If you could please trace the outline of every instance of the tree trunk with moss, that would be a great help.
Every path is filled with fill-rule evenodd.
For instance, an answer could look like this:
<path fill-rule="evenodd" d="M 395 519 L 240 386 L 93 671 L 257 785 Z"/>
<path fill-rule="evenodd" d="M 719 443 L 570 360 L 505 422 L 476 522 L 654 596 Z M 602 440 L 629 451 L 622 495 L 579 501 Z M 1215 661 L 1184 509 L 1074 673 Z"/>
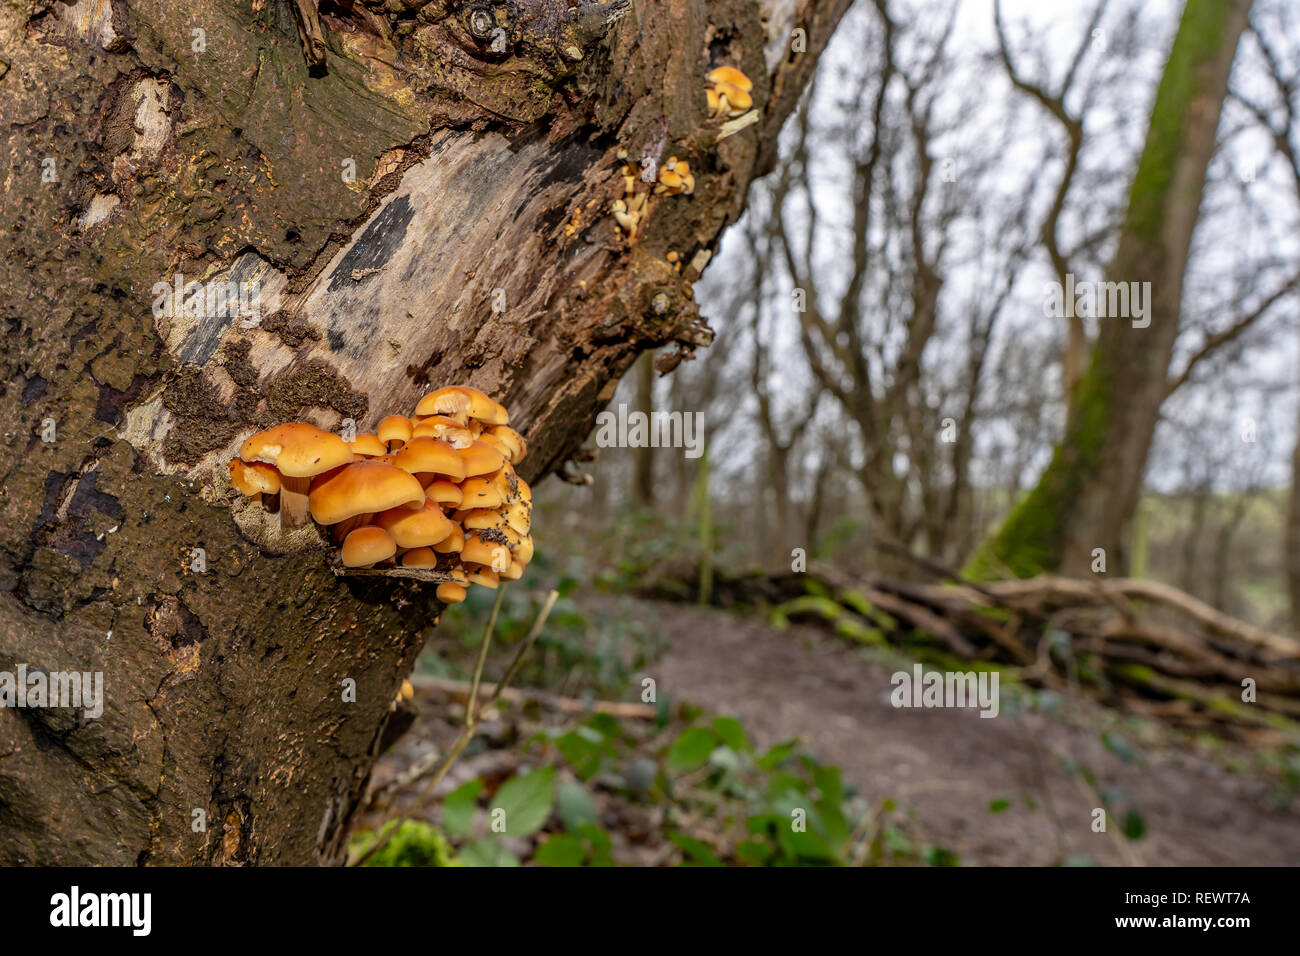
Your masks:
<path fill-rule="evenodd" d="M 407 412 L 430 385 L 468 381 L 504 403 L 531 446 L 522 473 L 536 481 L 567 460 L 639 351 L 665 345 L 684 352 L 710 339 L 691 297 L 695 269 L 674 270 L 665 253 L 698 262 L 741 211 L 749 182 L 771 162 L 779 132 L 847 0 L 514 1 L 396 0 L 327 4 L 202 0 L 20 0 L 0 6 L 0 88 L 6 168 L 0 275 L 5 448 L 0 454 L 0 671 L 102 672 L 103 715 L 67 708 L 0 707 L 0 863 L 294 864 L 339 862 L 397 689 L 441 609 L 417 583 L 333 575 L 327 546 L 312 528 L 285 535 L 228 487 L 224 466 L 250 431 L 292 419 L 369 430 L 388 412 Z M 608 210 L 623 191 L 618 150 L 633 160 L 689 159 L 695 194 L 654 196 L 633 240 L 619 233 Z M 703 73 L 725 62 L 753 77 L 757 121 L 724 138 L 706 112 Z M 247 292 L 243 310 L 217 298 Z"/>
<path fill-rule="evenodd" d="M 1238 41 L 1247 23 L 1250 0 L 1188 0 L 1156 95 L 1145 145 L 1134 178 L 1116 252 L 1107 279 L 1118 283 L 1149 283 L 1149 325 L 1122 317 L 1102 318 L 1089 366 L 1071 397 L 1064 435 L 1040 481 L 968 564 L 968 572 L 978 577 L 1029 576 L 1046 571 L 1086 574 L 1103 551 L 1108 573 L 1122 573 L 1128 564 L 1127 536 L 1142 484 L 1149 449 L 1166 392 L 1169 367 L 1179 327 L 1183 280 L 1209 163 L 1215 151 L 1218 122 Z"/>

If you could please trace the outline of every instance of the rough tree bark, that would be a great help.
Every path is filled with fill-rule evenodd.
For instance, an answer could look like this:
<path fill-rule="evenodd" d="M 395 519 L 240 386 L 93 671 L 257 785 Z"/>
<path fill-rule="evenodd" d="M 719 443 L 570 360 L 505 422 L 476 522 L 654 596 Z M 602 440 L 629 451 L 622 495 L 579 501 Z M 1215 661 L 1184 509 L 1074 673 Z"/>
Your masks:
<path fill-rule="evenodd" d="M 99 720 L 68 709 L 0 708 L 0 863 L 337 864 L 394 695 L 440 608 L 412 582 L 335 578 L 313 529 L 282 536 L 227 488 L 223 466 L 251 430 L 303 416 L 329 428 L 351 417 L 363 431 L 389 411 L 408 410 L 428 385 L 467 380 L 501 399 L 531 443 L 525 477 L 536 480 L 565 462 L 639 350 L 677 342 L 684 350 L 709 340 L 690 293 L 696 270 L 674 271 L 667 250 L 697 264 L 741 210 L 749 181 L 771 163 L 780 128 L 848 0 L 571 0 L 327 2 L 301 31 L 285 1 L 17 0 L 0 7 L 5 223 L 0 248 L 4 446 L 0 453 L 0 670 L 102 671 L 106 704 Z M 691 161 L 695 195 L 655 197 L 634 243 L 619 236 L 607 211 L 622 190 L 618 152 Z M 260 282 L 261 321 L 194 309 L 155 316 L 155 283 L 185 280 Z M 707 119 L 702 75 L 724 61 L 752 76 L 759 122 L 717 142 L 718 122 Z M 192 570 L 195 547 L 205 549 L 207 572 Z M 356 702 L 342 701 L 344 680 L 355 680 Z"/>
<path fill-rule="evenodd" d="M 1070 398 L 1064 437 L 1035 488 L 969 563 L 968 573 L 988 578 L 1008 571 L 1021 578 L 1056 569 L 1071 574 L 1088 574 L 1095 549 L 1104 549 L 1110 573 L 1123 573 L 1127 565 L 1127 539 L 1145 471 L 1148 451 L 1168 389 L 1169 366 L 1179 329 L 1183 281 L 1209 162 L 1214 155 L 1219 118 L 1238 41 L 1248 21 L 1250 0 L 1187 0 L 1157 94 L 1108 281 L 1150 284 L 1149 327 L 1136 327 L 1126 318 L 1103 318 L 1089 365 Z"/>

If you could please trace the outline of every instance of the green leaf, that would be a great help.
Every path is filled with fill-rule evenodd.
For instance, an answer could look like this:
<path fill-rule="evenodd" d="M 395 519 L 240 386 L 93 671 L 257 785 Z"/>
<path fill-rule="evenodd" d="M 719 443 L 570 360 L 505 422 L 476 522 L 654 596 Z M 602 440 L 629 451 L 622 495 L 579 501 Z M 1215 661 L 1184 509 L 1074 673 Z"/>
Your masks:
<path fill-rule="evenodd" d="M 469 835 L 472 827 L 473 818 L 477 808 L 476 800 L 483 787 L 483 780 L 475 778 L 458 787 L 445 797 L 442 804 L 443 816 L 443 827 L 446 833 L 454 838 L 460 839 Z"/>
<path fill-rule="evenodd" d="M 668 765 L 676 769 L 692 769 L 701 765 L 705 762 L 717 744 L 717 738 L 712 730 L 696 727 L 687 729 L 676 739 L 668 753 Z"/>
<path fill-rule="evenodd" d="M 706 844 L 679 831 L 670 831 L 667 835 L 671 841 L 683 850 L 689 863 L 704 866 L 723 866 L 722 862 Z"/>
<path fill-rule="evenodd" d="M 833 765 L 823 765 L 817 767 L 813 773 L 813 783 L 826 800 L 837 803 L 842 802 L 844 795 L 844 790 L 840 768 Z"/>
<path fill-rule="evenodd" d="M 989 805 L 989 811 L 993 813 L 1001 813 L 1010 807 L 1011 801 L 1006 798 L 994 798 Z"/>
<path fill-rule="evenodd" d="M 557 834 L 551 836 L 537 851 L 534 857 L 534 862 L 551 867 L 574 867 L 581 866 L 585 858 L 585 849 L 581 838 L 568 834 Z"/>
<path fill-rule="evenodd" d="M 554 800 L 554 767 L 547 767 L 517 776 L 506 782 L 498 791 L 492 804 L 492 810 L 501 809 L 505 811 L 505 832 L 514 837 L 526 836 L 534 832 L 544 824 L 549 816 Z"/>
<path fill-rule="evenodd" d="M 598 819 L 598 810 L 589 792 L 580 782 L 565 779 L 558 787 L 556 793 L 556 805 L 565 829 L 573 832 L 586 825 L 595 825 Z"/>
<path fill-rule="evenodd" d="M 587 840 L 595 850 L 607 852 L 612 849 L 612 841 L 607 832 L 598 826 L 590 825 L 583 825 L 578 830 L 578 835 Z"/>
<path fill-rule="evenodd" d="M 957 853 L 945 847 L 939 846 L 931 846 L 925 852 L 926 861 L 930 866 L 941 867 L 955 867 L 960 865 L 960 858 Z"/>
<path fill-rule="evenodd" d="M 466 844 L 462 849 L 457 859 L 465 865 L 480 867 L 507 867 L 519 865 L 519 860 L 504 848 L 499 841 L 491 838 L 483 838 Z"/>
<path fill-rule="evenodd" d="M 758 759 L 758 766 L 765 771 L 773 769 L 788 760 L 793 753 L 797 744 L 793 739 L 773 746 Z"/>
<path fill-rule="evenodd" d="M 1129 809 L 1123 818 L 1122 831 L 1125 837 L 1135 841 L 1144 837 L 1146 830 L 1145 821 L 1141 813 L 1135 809 Z"/>
<path fill-rule="evenodd" d="M 749 865 L 762 866 L 767 862 L 772 853 L 770 846 L 761 840 L 744 840 L 735 846 L 735 857 L 741 862 Z"/>
<path fill-rule="evenodd" d="M 747 750 L 750 746 L 742 724 L 733 717 L 715 717 L 711 724 L 724 744 L 734 750 L 739 751 Z"/>

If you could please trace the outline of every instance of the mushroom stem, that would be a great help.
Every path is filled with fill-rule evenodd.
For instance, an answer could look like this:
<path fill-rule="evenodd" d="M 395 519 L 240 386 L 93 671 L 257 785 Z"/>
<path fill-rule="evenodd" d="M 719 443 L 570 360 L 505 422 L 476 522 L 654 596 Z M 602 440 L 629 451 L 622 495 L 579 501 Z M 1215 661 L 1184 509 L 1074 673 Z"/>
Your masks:
<path fill-rule="evenodd" d="M 311 479 L 307 477 L 299 477 L 281 476 L 281 500 L 280 519 L 282 529 L 293 529 L 305 525 L 308 520 L 308 496 Z"/>
<path fill-rule="evenodd" d="M 374 513 L 362 513 L 346 519 L 333 526 L 332 533 L 336 541 L 342 542 L 352 530 L 370 523 Z"/>

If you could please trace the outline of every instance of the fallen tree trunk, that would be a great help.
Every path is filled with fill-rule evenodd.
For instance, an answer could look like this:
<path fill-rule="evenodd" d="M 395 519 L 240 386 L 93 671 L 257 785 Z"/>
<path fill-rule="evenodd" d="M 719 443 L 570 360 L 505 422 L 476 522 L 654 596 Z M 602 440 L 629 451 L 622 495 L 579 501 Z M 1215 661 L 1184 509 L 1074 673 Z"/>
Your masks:
<path fill-rule="evenodd" d="M 714 581 L 719 603 L 767 605 L 776 620 L 813 620 L 846 637 L 868 643 L 901 645 L 924 656 L 936 649 L 949 663 L 958 658 L 1002 664 L 1030 683 L 1060 689 L 1072 683 L 1120 705 L 1137 698 L 1185 702 L 1193 706 L 1185 713 L 1173 708 L 1167 714 L 1297 730 L 1291 719 L 1300 717 L 1300 641 L 1233 619 L 1180 590 L 1156 581 L 1123 578 L 1083 580 L 1051 575 L 999 582 L 927 584 L 875 576 L 855 577 L 825 565 L 812 564 L 806 572 L 732 577 Z M 672 596 L 678 589 L 658 586 L 650 590 L 657 597 Z"/>

